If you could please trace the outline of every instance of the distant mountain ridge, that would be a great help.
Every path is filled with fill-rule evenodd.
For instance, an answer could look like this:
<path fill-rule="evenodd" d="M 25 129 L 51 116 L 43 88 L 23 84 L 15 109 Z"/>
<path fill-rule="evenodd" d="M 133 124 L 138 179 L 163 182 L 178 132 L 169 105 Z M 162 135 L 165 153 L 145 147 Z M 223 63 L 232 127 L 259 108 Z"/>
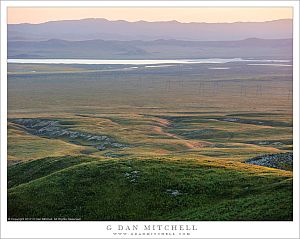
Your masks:
<path fill-rule="evenodd" d="M 170 40 L 159 39 L 152 41 L 148 41 L 136 40 L 132 41 L 100 40 L 70 41 L 58 39 L 51 39 L 43 41 L 8 41 L 8 58 L 59 58 L 82 59 L 162 59 L 221 58 L 233 58 L 237 57 L 244 58 L 254 57 L 259 58 L 281 58 L 288 59 L 292 58 L 293 44 L 293 39 L 267 39 L 249 38 L 244 40 L 230 41 L 192 41 Z"/>
<path fill-rule="evenodd" d="M 284 19 L 262 22 L 247 22 L 225 23 L 183 23 L 175 21 L 155 22 L 140 21 L 134 22 L 130 22 L 122 20 L 115 21 L 111 21 L 101 18 L 96 19 L 68 20 L 58 21 L 54 21 L 38 24 L 31 24 L 27 23 L 21 24 L 8 24 L 8 40 L 11 41 L 39 41 L 53 39 L 55 38 L 65 40 L 91 40 L 95 39 L 127 41 L 138 40 L 146 40 L 151 41 L 160 39 L 167 40 L 173 39 L 175 40 L 198 41 L 225 41 L 242 40 L 248 38 L 279 39 L 288 38 L 292 38 L 293 34 L 293 19 Z"/>

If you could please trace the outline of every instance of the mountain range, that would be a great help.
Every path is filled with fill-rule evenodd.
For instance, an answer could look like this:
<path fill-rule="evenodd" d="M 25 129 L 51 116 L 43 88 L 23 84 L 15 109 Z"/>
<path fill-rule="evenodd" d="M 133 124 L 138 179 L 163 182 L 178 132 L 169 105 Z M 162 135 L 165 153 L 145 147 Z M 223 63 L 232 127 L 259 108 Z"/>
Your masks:
<path fill-rule="evenodd" d="M 252 57 L 261 58 L 291 58 L 293 49 L 292 20 L 288 19 L 264 22 L 212 23 L 181 23 L 176 21 L 160 22 L 144 22 L 111 21 L 104 19 L 85 19 L 81 20 L 73 20 L 55 21 L 38 24 L 8 24 L 8 58 L 54 58 L 119 59 L 155 59 L 210 58 Z"/>
<path fill-rule="evenodd" d="M 8 58 L 67 58 L 74 59 L 78 58 L 83 59 L 166 59 L 199 58 L 233 58 L 237 57 L 244 58 L 254 57 L 259 58 L 292 58 L 292 39 L 282 39 L 268 40 L 253 38 L 243 40 L 235 41 L 182 41 L 178 40 L 132 41 L 119 41 L 97 40 L 75 41 L 70 41 L 54 39 L 43 41 L 12 41 L 8 42 Z"/>
<path fill-rule="evenodd" d="M 21 24 L 8 24 L 8 40 L 37 41 L 56 39 L 77 41 L 98 39 L 107 40 L 118 40 L 122 41 L 137 40 L 141 40 L 148 41 L 160 39 L 168 40 L 173 39 L 191 41 L 223 41 L 242 40 L 248 38 L 278 39 L 287 38 L 292 38 L 293 28 L 293 23 L 292 19 L 285 19 L 262 22 L 247 22 L 225 23 L 199 23 L 195 22 L 189 23 L 183 23 L 175 21 L 155 22 L 148 22 L 144 21 L 130 22 L 122 20 L 114 21 L 110 21 L 106 19 L 99 18 L 95 19 L 69 20 L 57 21 L 53 21 L 37 24 L 31 24 L 27 23 Z"/>

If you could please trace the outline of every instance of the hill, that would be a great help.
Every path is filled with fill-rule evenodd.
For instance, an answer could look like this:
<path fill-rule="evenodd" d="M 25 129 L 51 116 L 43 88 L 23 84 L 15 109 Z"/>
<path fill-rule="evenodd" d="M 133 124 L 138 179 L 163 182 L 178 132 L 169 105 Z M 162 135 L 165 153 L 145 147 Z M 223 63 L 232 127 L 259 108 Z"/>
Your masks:
<path fill-rule="evenodd" d="M 64 156 L 66 157 L 46 158 L 12 165 L 8 169 L 8 214 L 10 218 L 60 218 L 68 218 L 86 220 L 292 220 L 292 179 L 289 174 L 282 171 L 251 167 L 244 170 L 246 164 L 237 164 L 236 169 L 231 165 L 216 161 L 212 162 L 206 162 L 193 159 L 185 160 L 169 157 L 114 159 L 95 158 L 84 156 Z"/>

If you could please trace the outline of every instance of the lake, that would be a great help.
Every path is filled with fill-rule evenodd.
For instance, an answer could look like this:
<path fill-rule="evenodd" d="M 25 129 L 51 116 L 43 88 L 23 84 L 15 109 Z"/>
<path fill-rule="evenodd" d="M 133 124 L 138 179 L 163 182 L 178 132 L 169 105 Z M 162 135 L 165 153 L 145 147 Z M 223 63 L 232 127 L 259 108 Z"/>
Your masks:
<path fill-rule="evenodd" d="M 177 59 L 155 60 L 111 60 L 77 59 L 7 59 L 7 63 L 33 64 L 81 64 L 104 65 L 146 65 L 167 64 L 220 64 L 232 62 L 277 62 L 283 63 L 290 62 L 289 60 L 285 60 L 253 59 L 231 58 L 226 59 L 222 58 L 210 58 L 208 59 Z"/>

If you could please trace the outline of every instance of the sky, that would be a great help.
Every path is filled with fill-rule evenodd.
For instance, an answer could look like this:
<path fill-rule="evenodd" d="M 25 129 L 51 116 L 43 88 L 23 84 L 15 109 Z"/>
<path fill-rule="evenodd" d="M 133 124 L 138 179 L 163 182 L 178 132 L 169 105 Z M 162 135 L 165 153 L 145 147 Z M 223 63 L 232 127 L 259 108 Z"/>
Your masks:
<path fill-rule="evenodd" d="M 234 8 L 230 7 L 216 8 L 203 7 L 183 8 L 125 8 L 123 7 L 115 8 L 53 8 L 10 7 L 8 10 L 8 24 L 25 23 L 39 23 L 58 20 L 74 20 L 88 18 L 105 18 L 109 20 L 118 20 L 137 21 L 141 20 L 148 21 L 164 21 L 175 20 L 181 22 L 206 22 L 210 23 L 225 22 L 258 22 L 289 18 L 293 18 L 293 12 L 292 8 L 272 7 L 256 7 Z"/>

